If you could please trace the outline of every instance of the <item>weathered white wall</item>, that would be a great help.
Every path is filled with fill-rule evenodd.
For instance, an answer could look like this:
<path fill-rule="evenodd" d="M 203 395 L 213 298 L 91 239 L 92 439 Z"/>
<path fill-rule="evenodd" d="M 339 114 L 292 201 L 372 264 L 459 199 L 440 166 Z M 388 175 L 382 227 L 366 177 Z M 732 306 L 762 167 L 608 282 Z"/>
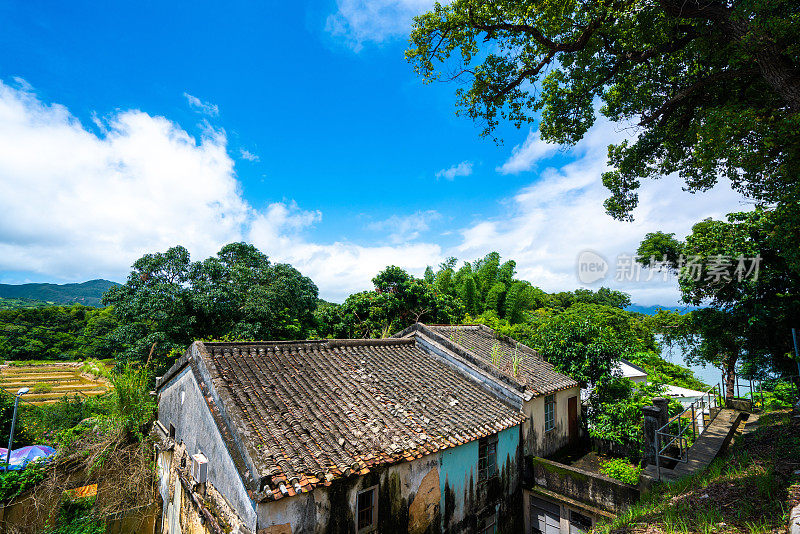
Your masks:
<path fill-rule="evenodd" d="M 556 393 L 555 427 L 549 431 L 545 432 L 545 416 L 544 412 L 545 398 L 544 394 L 536 397 L 523 404 L 523 410 L 526 416 L 526 420 L 523 426 L 524 454 L 538 456 L 547 456 L 552 454 L 562 447 L 568 444 L 569 437 L 568 412 L 568 398 L 579 396 L 580 388 L 576 386 Z M 580 427 L 580 419 L 581 415 L 580 398 L 577 398 L 577 413 Z"/>
<path fill-rule="evenodd" d="M 257 504 L 258 534 L 355 533 L 356 500 L 358 492 L 378 484 L 378 532 L 383 534 L 441 532 L 462 533 L 473 532 L 475 520 L 479 514 L 497 512 L 498 525 L 506 525 L 504 532 L 516 531 L 523 526 L 518 513 L 521 496 L 519 478 L 520 428 L 516 426 L 499 432 L 497 451 L 498 476 L 481 485 L 477 482 L 478 441 L 474 441 L 414 460 L 380 468 L 365 475 L 337 480 L 327 487 L 318 487 L 312 492 Z"/>
<path fill-rule="evenodd" d="M 247 527 L 255 532 L 256 518 L 255 507 L 249 496 L 210 411 L 202 395 L 191 368 L 187 366 L 169 381 L 161 390 L 159 401 L 158 419 L 167 431 L 171 423 L 176 429 L 175 437 L 176 441 L 185 445 L 187 453 L 191 455 L 201 452 L 208 458 L 208 480 L 225 498 Z"/>
<path fill-rule="evenodd" d="M 439 454 L 432 454 L 413 461 L 399 463 L 369 474 L 344 481 L 340 480 L 328 487 L 321 486 L 308 493 L 280 499 L 276 501 L 260 503 L 257 508 L 259 534 L 284 534 L 317 533 L 346 531 L 346 523 L 355 521 L 357 493 L 378 483 L 379 515 L 387 509 L 387 496 L 391 496 L 392 504 L 409 507 L 409 532 L 424 532 L 431 523 L 439 520 L 440 501 L 439 470 Z M 339 522 L 340 529 L 329 525 L 332 519 Z"/>

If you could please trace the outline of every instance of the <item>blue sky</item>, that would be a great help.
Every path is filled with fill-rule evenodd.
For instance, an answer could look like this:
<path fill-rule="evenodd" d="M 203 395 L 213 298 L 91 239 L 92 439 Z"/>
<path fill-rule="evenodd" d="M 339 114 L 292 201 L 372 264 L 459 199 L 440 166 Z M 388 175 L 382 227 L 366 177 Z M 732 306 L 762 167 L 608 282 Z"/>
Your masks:
<path fill-rule="evenodd" d="M 694 221 L 741 208 L 738 197 L 723 189 L 701 197 L 684 194 L 676 180 L 665 179 L 644 192 L 637 224 L 611 222 L 599 206 L 606 194 L 599 185 L 607 142 L 630 134 L 617 126 L 601 122 L 578 147 L 565 151 L 539 141 L 534 130 L 500 126 L 501 146 L 479 136 L 479 126 L 454 114 L 454 84 L 423 85 L 403 56 L 411 17 L 431 4 L 423 0 L 340 0 L 336 2 L 134 2 L 100 5 L 95 2 L 0 2 L 0 184 L 7 193 L 0 201 L 0 282 L 83 280 L 100 276 L 122 281 L 131 262 L 142 253 L 184 243 L 197 259 L 213 253 L 223 243 L 239 239 L 251 240 L 274 259 L 293 263 L 317 282 L 324 297 L 339 301 L 352 291 L 369 288 L 369 278 L 390 262 L 417 272 L 451 254 L 469 260 L 495 249 L 519 262 L 521 275 L 548 290 L 576 288 L 575 257 L 589 247 L 610 258 L 634 249 L 644 232 L 662 228 L 684 235 Z M 631 291 L 638 302 L 671 304 L 675 300 L 674 281 L 619 287 Z"/>

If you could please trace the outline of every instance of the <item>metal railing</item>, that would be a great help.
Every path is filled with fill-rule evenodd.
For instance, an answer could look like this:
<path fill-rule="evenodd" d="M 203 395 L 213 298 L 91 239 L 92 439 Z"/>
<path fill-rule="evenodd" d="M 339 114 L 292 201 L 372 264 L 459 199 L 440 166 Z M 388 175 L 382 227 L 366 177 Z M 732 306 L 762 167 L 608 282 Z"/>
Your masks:
<path fill-rule="evenodd" d="M 748 379 L 743 384 L 737 373 L 735 380 L 734 389 L 735 387 L 735 398 L 749 400 L 750 404 L 751 413 L 756 405 L 756 398 L 760 396 L 761 405 L 763 408 L 764 400 L 762 382 L 759 380 Z M 743 389 L 745 392 L 744 396 L 741 394 Z"/>
<path fill-rule="evenodd" d="M 691 432 L 692 443 L 705 431 L 721 410 L 722 401 L 721 388 L 718 384 L 705 392 L 681 412 L 671 418 L 655 432 L 655 444 L 656 452 L 655 456 L 658 479 L 661 480 L 661 464 L 663 459 L 686 463 L 688 462 L 689 438 L 689 432 Z M 677 447 L 678 451 L 677 458 L 664 453 L 673 447 Z M 674 426 L 676 432 L 671 432 Z"/>

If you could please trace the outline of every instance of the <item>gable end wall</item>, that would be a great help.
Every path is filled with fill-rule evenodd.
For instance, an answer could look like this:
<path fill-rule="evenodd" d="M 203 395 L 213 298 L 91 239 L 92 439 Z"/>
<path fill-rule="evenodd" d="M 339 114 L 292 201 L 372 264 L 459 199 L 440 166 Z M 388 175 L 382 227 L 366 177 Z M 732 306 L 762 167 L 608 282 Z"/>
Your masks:
<path fill-rule="evenodd" d="M 160 386 L 158 419 L 167 430 L 171 424 L 176 428 L 175 440 L 184 443 L 189 454 L 203 453 L 208 459 L 208 480 L 225 498 L 239 516 L 243 523 L 255 531 L 256 515 L 253 503 L 250 498 L 212 415 L 203 396 L 191 366 L 187 365 L 166 383 Z M 181 392 L 185 394 L 181 405 Z"/>

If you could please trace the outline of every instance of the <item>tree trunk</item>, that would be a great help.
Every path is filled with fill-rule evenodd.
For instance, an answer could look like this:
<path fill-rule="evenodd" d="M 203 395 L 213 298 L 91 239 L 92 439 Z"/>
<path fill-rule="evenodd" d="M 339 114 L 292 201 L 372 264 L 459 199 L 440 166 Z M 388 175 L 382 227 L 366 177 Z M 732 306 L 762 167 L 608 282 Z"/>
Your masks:
<path fill-rule="evenodd" d="M 730 353 L 724 363 L 725 367 L 725 396 L 726 402 L 729 400 L 734 398 L 735 394 L 736 368 L 735 369 L 738 358 L 738 353 Z"/>

